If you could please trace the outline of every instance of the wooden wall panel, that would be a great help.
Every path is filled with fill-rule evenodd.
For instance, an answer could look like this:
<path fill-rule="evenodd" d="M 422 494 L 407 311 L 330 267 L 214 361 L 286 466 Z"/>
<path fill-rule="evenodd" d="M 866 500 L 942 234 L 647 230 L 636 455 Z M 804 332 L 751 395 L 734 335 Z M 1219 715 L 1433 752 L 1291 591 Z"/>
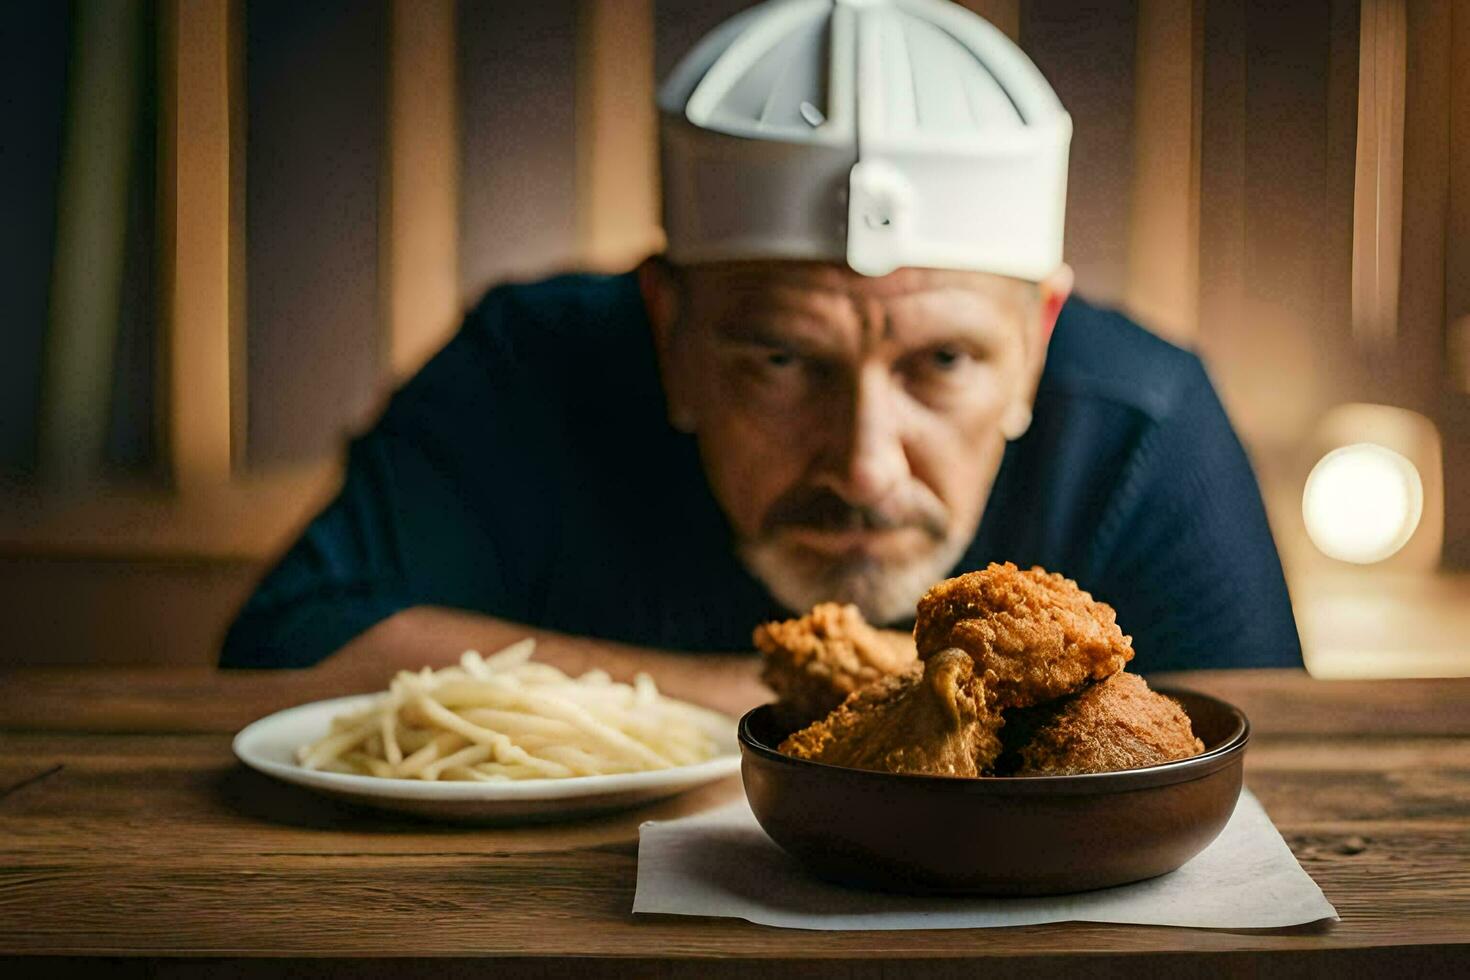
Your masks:
<path fill-rule="evenodd" d="M 1351 192 L 1343 196 L 1343 174 L 1351 181 L 1353 158 L 1342 156 L 1341 113 L 1347 104 L 1333 87 L 1345 81 L 1331 31 L 1345 28 L 1330 2 L 1281 5 L 1264 1 L 1213 0 L 1205 11 L 1201 200 L 1201 343 L 1230 413 L 1249 444 L 1263 454 L 1294 448 L 1331 403 L 1360 395 L 1362 378 L 1350 338 L 1350 309 L 1342 289 L 1351 261 Z"/>
<path fill-rule="evenodd" d="M 573 265 L 577 253 L 575 124 L 577 0 L 547 0 L 532 4 L 514 4 L 483 0 L 463 0 L 459 8 L 460 148 L 460 290 L 466 304 L 471 306 L 488 286 L 507 278 L 526 278 Z"/>
<path fill-rule="evenodd" d="M 1458 391 L 1446 344 L 1466 297 L 1463 291 L 1467 257 L 1455 206 L 1470 185 L 1470 160 L 1456 142 L 1464 140 L 1464 69 L 1470 65 L 1470 55 L 1460 48 L 1467 40 L 1462 20 L 1470 15 L 1456 0 L 1420 0 L 1407 5 L 1406 84 L 1404 96 L 1402 277 L 1398 308 L 1399 330 L 1394 347 L 1396 372 L 1387 398 L 1428 415 L 1439 428 L 1444 450 L 1445 563 L 1453 567 L 1470 568 L 1470 407 Z"/>
<path fill-rule="evenodd" d="M 204 666 L 214 664 L 225 629 L 261 571 L 257 563 L 52 558 L 0 556 L 0 630 L 0 665 L 113 665 L 136 664 Z"/>
<path fill-rule="evenodd" d="M 1021 9 L 1021 0 L 958 0 L 962 5 L 983 17 L 1013 40 L 1020 38 Z"/>
<path fill-rule="evenodd" d="M 19 477 L 33 470 L 37 452 L 37 425 L 44 337 L 55 239 L 55 206 L 63 131 L 69 28 L 68 5 L 49 0 L 20 0 L 0 8 L 0 90 L 7 94 L 0 103 L 0 216 L 0 289 L 5 357 L 0 360 L 0 474 Z"/>
<path fill-rule="evenodd" d="M 1126 308 L 1132 316 L 1177 343 L 1192 344 L 1197 331 L 1199 284 L 1199 209 L 1203 60 L 1204 0 L 1141 0 L 1139 6 L 1135 96 L 1133 169 L 1129 221 L 1129 245 Z"/>
<path fill-rule="evenodd" d="M 1425 0 L 1407 5 L 1404 39 L 1405 87 L 1400 96 L 1403 102 L 1400 212 L 1403 230 L 1395 322 L 1387 359 L 1378 334 L 1367 338 L 1363 355 L 1372 366 L 1388 359 L 1390 367 L 1374 367 L 1382 400 L 1436 417 L 1444 384 L 1444 342 L 1446 319 L 1446 240 L 1450 187 L 1450 99 L 1451 93 L 1450 0 Z"/>
<path fill-rule="evenodd" d="M 1021 8 L 1020 43 L 1053 86 L 1074 123 L 1069 174 L 1065 253 L 1077 276 L 1078 292 L 1094 300 L 1116 305 L 1122 301 L 1128 276 L 1129 211 L 1133 171 L 1134 58 L 1137 30 L 1137 4 L 1128 0 L 1105 4 L 1077 4 L 1068 0 L 1028 0 Z"/>
<path fill-rule="evenodd" d="M 1404 148 L 1407 0 L 1362 0 L 1360 23 L 1359 98 L 1357 137 L 1357 171 L 1354 214 L 1353 331 L 1360 345 L 1382 351 L 1391 349 L 1398 330 L 1398 306 L 1402 249 L 1404 189 Z"/>
<path fill-rule="evenodd" d="M 1323 198 L 1326 203 L 1319 216 L 1323 236 L 1329 244 L 1330 259 L 1322 269 L 1323 322 L 1328 325 L 1328 342 L 1347 349 L 1350 330 L 1353 264 L 1342 259 L 1343 243 L 1353 241 L 1356 217 L 1354 211 L 1357 146 L 1357 112 L 1359 105 L 1360 13 L 1358 0 L 1330 0 L 1328 16 L 1328 47 L 1325 132 L 1326 140 Z M 1361 369 L 1351 376 L 1361 377 Z"/>
<path fill-rule="evenodd" d="M 243 103 L 238 47 L 239 11 L 225 0 L 170 3 L 171 23 L 166 47 L 163 197 L 169 336 L 159 360 L 166 365 L 167 440 L 174 484 L 182 494 L 229 483 L 240 446 L 234 436 L 243 430 L 243 419 L 236 416 L 236 399 L 244 372 L 237 362 L 244 349 L 238 332 L 245 328 L 238 315 L 242 305 L 242 166 L 238 104 Z"/>
<path fill-rule="evenodd" d="M 379 223 L 385 143 L 387 13 L 384 3 L 346 0 L 306 4 L 285 0 L 250 0 L 246 7 L 247 159 L 247 460 L 253 468 L 336 455 L 346 429 L 361 421 L 375 403 L 380 366 L 385 363 L 379 273 Z"/>
<path fill-rule="evenodd" d="M 754 5 L 750 0 L 654 0 L 655 59 L 654 66 L 656 81 L 660 83 L 670 74 L 679 61 L 704 35 L 741 10 Z"/>
<path fill-rule="evenodd" d="M 624 271 L 663 246 L 659 212 L 657 130 L 655 105 L 653 0 L 584 0 L 580 7 L 576 107 L 578 253 L 580 262 L 591 270 L 613 273 Z"/>
<path fill-rule="evenodd" d="M 458 269 L 459 165 L 456 10 L 455 0 L 392 0 L 389 64 L 389 188 L 383 234 L 386 257 L 383 272 L 388 311 L 389 361 L 394 381 L 413 374 L 456 328 L 461 310 Z"/>
<path fill-rule="evenodd" d="M 158 190 L 159 82 L 157 74 L 157 31 L 152 29 L 155 4 L 147 4 L 140 78 L 140 111 L 135 134 L 134 159 L 127 204 L 127 227 L 112 382 L 108 402 L 108 421 L 103 462 L 106 472 L 150 478 L 164 474 L 157 420 L 162 406 L 158 402 L 160 364 L 157 352 L 163 341 L 166 300 L 160 293 L 160 232 L 163 219 Z"/>
<path fill-rule="evenodd" d="M 1450 126 L 1450 181 L 1445 264 L 1448 323 L 1444 349 L 1448 362 L 1443 376 L 1445 386 L 1440 417 L 1446 445 L 1446 562 L 1459 569 L 1470 569 L 1470 6 L 1462 1 L 1451 6 L 1450 41 L 1450 97 L 1448 107 Z"/>
<path fill-rule="evenodd" d="M 1450 9 L 1450 88 L 1448 108 L 1450 148 L 1449 209 L 1447 219 L 1446 296 L 1455 361 L 1450 365 L 1452 401 L 1458 408 L 1459 431 L 1470 440 L 1470 7 L 1461 2 Z"/>
<path fill-rule="evenodd" d="M 51 270 L 38 445 L 41 474 L 52 485 L 84 486 L 104 477 L 116 352 L 119 347 L 130 246 L 130 200 L 137 185 L 143 72 L 148 21 L 142 2 L 120 2 L 109 4 L 79 4 L 72 10 L 66 115 L 55 209 L 56 226 L 55 257 Z M 151 174 L 144 185 L 152 192 Z"/>

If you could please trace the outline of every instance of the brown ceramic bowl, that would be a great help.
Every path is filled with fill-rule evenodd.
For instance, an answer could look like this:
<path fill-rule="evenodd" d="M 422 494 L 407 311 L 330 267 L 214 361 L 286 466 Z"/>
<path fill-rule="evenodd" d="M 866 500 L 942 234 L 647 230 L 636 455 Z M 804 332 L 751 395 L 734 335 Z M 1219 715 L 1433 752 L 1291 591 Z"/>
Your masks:
<path fill-rule="evenodd" d="M 907 892 L 1036 895 L 1083 891 L 1145 879 L 1174 870 L 1206 847 L 1226 825 L 1239 795 L 1250 724 L 1242 712 L 1225 702 L 1193 692 L 1162 689 L 1181 704 L 1207 751 L 1190 759 L 1126 771 L 1070 776 L 960 778 L 870 772 L 796 759 L 780 754 L 775 748 L 788 733 L 775 726 L 769 705 L 753 709 L 741 719 L 739 730 L 745 791 L 757 820 L 774 841 L 818 876 L 848 884 Z"/>

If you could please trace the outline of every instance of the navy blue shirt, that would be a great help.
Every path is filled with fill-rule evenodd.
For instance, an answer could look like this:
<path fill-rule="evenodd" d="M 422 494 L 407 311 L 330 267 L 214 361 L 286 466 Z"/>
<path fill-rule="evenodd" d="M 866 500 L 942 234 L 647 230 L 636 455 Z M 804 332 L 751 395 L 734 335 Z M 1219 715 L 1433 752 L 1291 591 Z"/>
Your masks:
<path fill-rule="evenodd" d="M 693 439 L 669 427 L 645 311 L 633 276 L 576 276 L 496 288 L 469 314 L 455 338 L 393 397 L 376 427 L 350 444 L 344 487 L 262 582 L 227 634 L 221 663 L 231 667 L 305 666 L 318 662 L 381 619 L 418 604 L 455 607 L 567 632 L 689 652 L 749 649 L 753 626 L 787 614 L 734 557 L 727 523 L 709 491 Z M 1301 665 L 1298 637 L 1278 558 L 1251 468 L 1199 360 L 1116 314 L 1073 299 L 1066 304 L 1053 334 L 1028 433 L 1008 445 L 978 532 L 954 574 L 1004 559 L 1064 573 L 1116 608 L 1120 625 L 1135 638 L 1134 670 Z"/>

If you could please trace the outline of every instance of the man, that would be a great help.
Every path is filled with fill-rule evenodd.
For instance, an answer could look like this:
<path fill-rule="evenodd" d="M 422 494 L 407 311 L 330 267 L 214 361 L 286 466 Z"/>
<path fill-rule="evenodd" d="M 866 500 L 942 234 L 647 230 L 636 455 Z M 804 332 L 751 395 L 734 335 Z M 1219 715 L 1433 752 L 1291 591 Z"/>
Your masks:
<path fill-rule="evenodd" d="M 717 29 L 684 60 L 660 93 L 667 254 L 616 277 L 573 276 L 492 290 L 445 349 L 393 398 L 375 429 L 351 445 L 344 489 L 268 576 L 229 633 L 221 662 L 229 666 L 305 666 L 334 654 L 417 666 L 542 629 L 605 641 L 566 646 L 606 666 L 652 666 L 678 694 L 751 674 L 746 658 L 682 657 L 653 651 L 747 651 L 752 627 L 829 599 L 856 603 L 874 623 L 903 626 L 929 584 L 998 559 L 1062 572 L 1111 605 L 1136 644 L 1136 670 L 1300 664 L 1299 644 L 1283 578 L 1251 469 L 1198 360 L 1114 314 L 1069 298 L 1071 274 L 1060 258 L 1069 120 L 1035 67 L 988 23 L 940 0 L 824 4 L 763 4 Z"/>

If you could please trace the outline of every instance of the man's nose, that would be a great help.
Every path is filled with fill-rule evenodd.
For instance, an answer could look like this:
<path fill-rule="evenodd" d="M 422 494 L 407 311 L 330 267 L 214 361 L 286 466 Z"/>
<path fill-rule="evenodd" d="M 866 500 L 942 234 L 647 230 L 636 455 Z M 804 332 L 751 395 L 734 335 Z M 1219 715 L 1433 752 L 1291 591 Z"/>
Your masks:
<path fill-rule="evenodd" d="M 909 467 L 903 439 L 901 409 L 886 372 L 874 369 L 859 374 L 832 436 L 831 450 L 825 474 L 835 491 L 855 507 L 880 505 L 908 475 Z"/>

